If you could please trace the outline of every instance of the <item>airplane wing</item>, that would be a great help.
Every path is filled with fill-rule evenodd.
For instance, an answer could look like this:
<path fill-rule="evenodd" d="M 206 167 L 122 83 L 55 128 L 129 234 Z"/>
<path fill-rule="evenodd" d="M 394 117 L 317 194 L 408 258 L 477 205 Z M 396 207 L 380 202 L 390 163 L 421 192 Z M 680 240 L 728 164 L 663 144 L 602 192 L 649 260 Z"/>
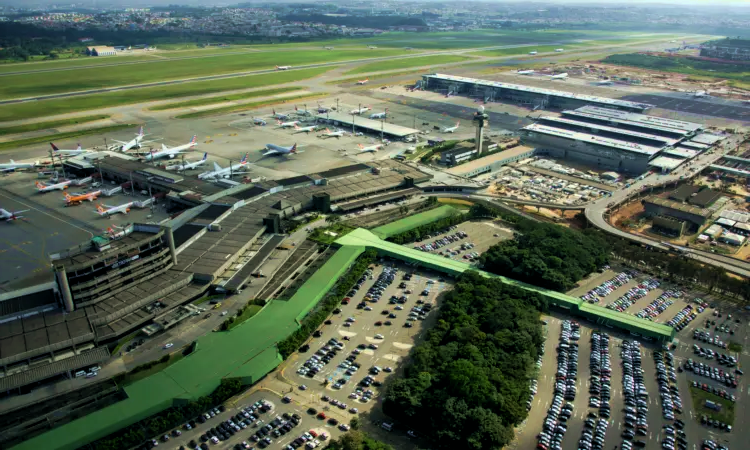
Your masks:
<path fill-rule="evenodd" d="M 262 156 L 266 156 L 273 155 L 281 153 L 280 152 L 276 150 L 269 150 L 269 151 L 262 154 Z"/>

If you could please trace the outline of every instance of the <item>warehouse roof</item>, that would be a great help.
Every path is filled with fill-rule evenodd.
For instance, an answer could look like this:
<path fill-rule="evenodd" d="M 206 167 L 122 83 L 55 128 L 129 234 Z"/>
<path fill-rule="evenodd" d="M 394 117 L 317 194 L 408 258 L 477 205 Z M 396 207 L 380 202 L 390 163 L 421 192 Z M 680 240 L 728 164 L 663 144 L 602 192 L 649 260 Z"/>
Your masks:
<path fill-rule="evenodd" d="M 436 73 L 422 76 L 426 78 L 431 78 L 468 83 L 475 85 L 480 85 L 505 89 L 521 91 L 564 98 L 573 99 L 594 103 L 599 103 L 603 105 L 615 106 L 645 110 L 654 106 L 649 104 L 587 95 L 554 90 L 500 82 L 457 76 Z"/>
<path fill-rule="evenodd" d="M 688 133 L 696 131 L 704 127 L 702 124 L 653 116 L 599 107 L 591 105 L 587 105 L 577 109 L 574 111 L 615 119 L 640 125 L 651 126 Z"/>
<path fill-rule="evenodd" d="M 682 136 L 687 136 L 690 132 L 679 130 L 673 128 L 660 126 L 653 123 L 637 123 L 629 120 L 616 118 L 588 112 L 584 111 L 580 111 L 580 108 L 576 110 L 566 110 L 561 113 L 565 116 L 606 121 L 610 123 L 617 124 L 641 127 L 643 128 L 676 134 Z"/>
<path fill-rule="evenodd" d="M 691 196 L 699 191 L 699 187 L 697 186 L 687 184 L 681 186 L 677 189 L 669 194 L 669 199 L 674 200 L 680 202 L 684 202 L 688 200 Z"/>
<path fill-rule="evenodd" d="M 350 114 L 329 112 L 325 114 L 321 114 L 317 116 L 318 120 L 330 121 L 334 121 L 351 126 L 352 124 L 356 127 L 379 133 L 383 130 L 383 133 L 401 138 L 419 133 L 419 130 L 402 126 L 391 124 L 384 121 L 370 119 L 366 117 L 356 116 Z"/>
<path fill-rule="evenodd" d="M 721 195 L 720 193 L 711 189 L 703 189 L 694 196 L 688 199 L 688 203 L 696 206 L 703 207 L 708 207 L 712 205 Z"/>
<path fill-rule="evenodd" d="M 670 200 L 658 197 L 650 197 L 645 200 L 645 203 L 651 203 L 655 205 L 673 209 L 683 212 L 696 215 L 707 218 L 711 216 L 712 212 L 708 209 L 692 206 Z"/>
<path fill-rule="evenodd" d="M 538 119 L 566 125 L 570 125 L 584 127 L 623 135 L 635 138 L 648 139 L 664 143 L 664 145 L 673 145 L 680 140 L 657 135 L 628 130 L 620 128 L 586 122 L 563 117 L 543 116 Z"/>
<path fill-rule="evenodd" d="M 685 161 L 683 159 L 675 158 L 664 156 L 658 156 L 649 162 L 649 166 L 656 167 L 662 169 L 672 170 L 676 168 Z"/>
<path fill-rule="evenodd" d="M 726 138 L 725 137 L 708 133 L 702 133 L 692 137 L 691 141 L 705 144 L 712 145 Z"/>
<path fill-rule="evenodd" d="M 663 154 L 685 159 L 690 159 L 694 157 L 699 154 L 699 151 L 682 147 L 679 145 L 675 148 L 668 148 L 662 151 Z"/>
<path fill-rule="evenodd" d="M 532 124 L 523 128 L 523 130 L 530 131 L 553 136 L 599 145 L 625 151 L 652 156 L 659 152 L 660 148 L 609 138 L 605 138 L 592 134 L 572 131 L 554 127 L 538 124 Z"/>
<path fill-rule="evenodd" d="M 483 167 L 512 158 L 525 153 L 533 151 L 533 148 L 521 145 L 513 148 L 476 159 L 453 167 L 446 170 L 447 173 L 457 175 L 461 175 L 472 172 Z"/>

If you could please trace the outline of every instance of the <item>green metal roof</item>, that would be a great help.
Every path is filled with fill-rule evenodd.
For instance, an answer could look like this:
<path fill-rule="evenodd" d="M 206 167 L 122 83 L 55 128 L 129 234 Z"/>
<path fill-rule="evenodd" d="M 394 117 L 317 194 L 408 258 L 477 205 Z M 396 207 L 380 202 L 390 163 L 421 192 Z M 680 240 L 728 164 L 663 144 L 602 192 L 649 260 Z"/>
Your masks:
<path fill-rule="evenodd" d="M 372 233 L 381 238 L 386 239 L 391 236 L 413 229 L 419 226 L 431 223 L 440 219 L 460 213 L 460 211 L 450 205 L 446 205 L 437 208 L 413 215 L 407 217 L 384 225 L 373 229 Z"/>

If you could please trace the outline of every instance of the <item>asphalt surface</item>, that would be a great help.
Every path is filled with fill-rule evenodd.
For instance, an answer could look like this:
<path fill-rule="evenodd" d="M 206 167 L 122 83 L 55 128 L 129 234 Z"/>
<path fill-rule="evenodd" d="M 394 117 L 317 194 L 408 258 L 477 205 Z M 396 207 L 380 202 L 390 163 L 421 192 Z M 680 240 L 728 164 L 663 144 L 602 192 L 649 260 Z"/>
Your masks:
<path fill-rule="evenodd" d="M 683 94 L 676 96 L 675 94 L 669 95 L 662 95 L 640 94 L 638 95 L 628 95 L 621 98 L 625 100 L 652 104 L 660 108 L 673 111 L 684 112 L 700 115 L 723 118 L 734 120 L 750 121 L 750 107 L 740 105 L 738 101 L 708 98 L 709 99 L 699 99 Z"/>

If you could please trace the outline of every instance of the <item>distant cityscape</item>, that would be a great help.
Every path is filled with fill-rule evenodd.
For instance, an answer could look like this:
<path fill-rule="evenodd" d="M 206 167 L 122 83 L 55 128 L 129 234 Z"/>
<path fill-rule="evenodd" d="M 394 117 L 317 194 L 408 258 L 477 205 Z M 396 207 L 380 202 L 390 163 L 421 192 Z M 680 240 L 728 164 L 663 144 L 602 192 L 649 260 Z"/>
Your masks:
<path fill-rule="evenodd" d="M 437 4 L 421 2 L 356 2 L 343 5 L 328 3 L 317 6 L 294 4 L 258 4 L 230 7 L 204 7 L 176 6 L 144 8 L 103 7 L 95 9 L 78 4 L 62 5 L 58 4 L 45 7 L 0 7 L 0 21 L 11 21 L 51 29 L 102 30 L 110 31 L 185 32 L 216 35 L 310 38 L 326 36 L 367 36 L 389 31 L 421 32 L 432 31 L 467 31 L 475 29 L 520 28 L 556 28 L 627 23 L 643 26 L 697 27 L 721 27 L 731 29 L 750 29 L 750 14 L 742 10 L 731 12 L 702 9 L 682 8 L 678 11 L 665 6 L 555 6 L 483 3 Z"/>

